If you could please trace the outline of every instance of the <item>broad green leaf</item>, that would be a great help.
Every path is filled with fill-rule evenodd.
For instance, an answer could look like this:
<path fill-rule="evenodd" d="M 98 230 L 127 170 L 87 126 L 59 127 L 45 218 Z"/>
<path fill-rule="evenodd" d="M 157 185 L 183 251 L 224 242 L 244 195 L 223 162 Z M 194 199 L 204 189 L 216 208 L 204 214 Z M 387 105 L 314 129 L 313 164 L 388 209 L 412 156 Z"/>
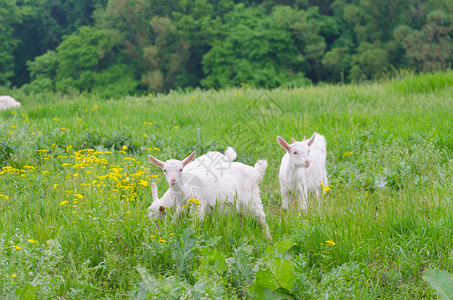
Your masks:
<path fill-rule="evenodd" d="M 290 295 L 280 293 L 276 291 L 274 291 L 268 288 L 260 286 L 253 286 L 250 288 L 250 292 L 253 298 L 253 299 L 268 300 L 277 300 L 290 299 L 294 299 L 294 297 Z"/>
<path fill-rule="evenodd" d="M 290 258 L 278 257 L 271 257 L 267 263 L 267 265 L 275 278 L 281 287 L 290 291 L 293 286 L 294 286 L 294 282 L 297 278 L 295 274 L 294 263 Z"/>
<path fill-rule="evenodd" d="M 276 253 L 281 254 L 282 254 L 288 250 L 296 244 L 294 243 L 289 240 L 282 240 L 284 241 L 280 241 L 276 242 L 272 245 L 266 248 L 266 252 L 268 255 L 272 255 Z"/>
<path fill-rule="evenodd" d="M 441 299 L 453 299 L 453 278 L 448 272 L 440 270 L 434 269 L 429 269 L 424 272 L 423 279 L 430 283 L 431 287 L 436 290 Z"/>
<path fill-rule="evenodd" d="M 279 282 L 277 280 L 274 275 L 270 270 L 264 269 L 260 269 L 256 274 L 256 283 L 254 283 L 258 286 L 269 288 L 273 290 L 277 290 L 280 286 Z"/>

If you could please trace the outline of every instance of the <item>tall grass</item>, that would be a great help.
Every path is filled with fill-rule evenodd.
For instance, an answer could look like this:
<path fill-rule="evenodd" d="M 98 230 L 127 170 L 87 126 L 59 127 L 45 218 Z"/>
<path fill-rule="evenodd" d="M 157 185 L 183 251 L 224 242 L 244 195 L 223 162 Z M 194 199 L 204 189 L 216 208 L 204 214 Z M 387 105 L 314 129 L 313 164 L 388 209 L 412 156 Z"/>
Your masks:
<path fill-rule="evenodd" d="M 173 92 L 167 95 L 127 97 L 123 99 L 102 99 L 96 96 L 70 96 L 53 95 L 18 98 L 23 104 L 21 109 L 0 112 L 0 224 L 0 284 L 2 297 L 41 298 L 153 298 L 247 298 L 256 297 L 337 298 L 389 298 L 400 299 L 437 297 L 421 277 L 426 268 L 436 268 L 453 272 L 451 257 L 453 218 L 452 196 L 453 150 L 453 101 L 452 96 L 453 72 L 406 76 L 384 82 L 358 85 L 310 87 L 294 89 L 261 90 L 243 86 L 223 91 Z M 223 151 L 227 146 L 236 147 L 239 161 L 251 164 L 262 158 L 268 159 L 269 166 L 261 186 L 262 198 L 273 240 L 266 239 L 259 224 L 250 217 L 242 217 L 233 209 L 226 212 L 216 209 L 200 223 L 193 208 L 179 218 L 170 211 L 166 222 L 159 224 L 147 219 L 146 210 L 151 203 L 150 182 L 157 182 L 161 195 L 167 188 L 162 172 L 147 162 L 147 153 L 162 160 L 184 157 L 194 150 L 200 155 L 211 150 Z M 282 212 L 277 173 L 284 151 L 276 144 L 275 135 L 300 139 L 315 132 L 325 135 L 327 140 L 327 166 L 331 188 L 319 205 L 313 196 L 305 214 L 299 217 L 295 200 L 287 213 Z M 263 283 L 260 276 L 277 262 L 285 265 L 292 285 L 275 289 L 271 283 Z M 275 250 L 288 241 L 292 243 L 288 250 Z"/>

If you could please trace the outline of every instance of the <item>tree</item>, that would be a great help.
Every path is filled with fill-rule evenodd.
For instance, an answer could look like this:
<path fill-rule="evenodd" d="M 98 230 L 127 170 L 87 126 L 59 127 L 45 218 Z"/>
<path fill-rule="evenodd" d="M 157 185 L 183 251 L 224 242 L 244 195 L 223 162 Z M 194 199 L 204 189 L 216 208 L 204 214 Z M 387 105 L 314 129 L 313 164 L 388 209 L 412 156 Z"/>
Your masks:
<path fill-rule="evenodd" d="M 10 85 L 10 78 L 14 76 L 14 58 L 13 53 L 19 41 L 13 38 L 14 25 L 20 22 L 20 13 L 15 4 L 16 0 L 3 0 L 0 4 L 0 46 L 0 85 Z"/>
<path fill-rule="evenodd" d="M 77 32 L 65 37 L 62 43 L 57 47 L 56 51 L 49 51 L 28 64 L 33 81 L 24 87 L 28 91 L 54 90 L 64 92 L 69 92 L 74 90 L 97 93 L 103 96 L 118 96 L 136 92 L 138 81 L 133 77 L 133 72 L 126 63 L 122 62 L 121 56 L 118 51 L 118 46 L 112 38 L 106 34 L 105 30 L 84 26 Z"/>
<path fill-rule="evenodd" d="M 212 48 L 203 58 L 204 71 L 208 75 L 201 83 L 206 86 L 221 87 L 235 85 L 245 82 L 258 86 L 268 87 L 305 85 L 311 81 L 305 76 L 308 74 L 312 75 L 311 80 L 318 81 L 317 75 L 313 70 L 323 57 L 326 46 L 324 38 L 321 34 L 326 24 L 315 8 L 306 11 L 294 9 L 287 6 L 278 6 L 273 8 L 271 14 L 267 15 L 263 6 L 246 8 L 242 5 L 237 5 L 235 9 L 225 17 L 225 34 L 215 41 Z"/>
<path fill-rule="evenodd" d="M 424 71 L 434 71 L 451 67 L 453 63 L 453 16 L 442 11 L 437 10 L 429 13 L 426 23 L 421 30 L 414 30 L 407 26 L 400 26 L 395 31 L 395 38 L 401 42 L 405 51 L 405 56 L 410 64 L 414 66 L 419 70 Z"/>

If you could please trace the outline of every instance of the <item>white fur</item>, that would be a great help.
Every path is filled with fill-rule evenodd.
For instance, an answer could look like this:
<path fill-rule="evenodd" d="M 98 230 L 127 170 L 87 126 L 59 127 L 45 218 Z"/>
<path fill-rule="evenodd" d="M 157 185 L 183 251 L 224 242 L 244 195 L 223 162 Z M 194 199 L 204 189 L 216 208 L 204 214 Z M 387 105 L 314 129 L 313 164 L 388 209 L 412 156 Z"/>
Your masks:
<path fill-rule="evenodd" d="M 171 184 L 166 193 L 159 200 L 157 194 L 157 186 L 153 185 L 153 203 L 148 209 L 148 215 L 152 218 L 157 218 L 162 219 L 166 213 L 165 208 L 171 208 L 176 206 L 176 212 L 180 213 L 183 208 L 187 203 L 188 199 L 194 198 L 200 200 L 200 206 L 198 210 L 199 219 L 203 219 L 205 214 L 210 212 L 217 204 L 221 207 L 228 207 L 235 204 L 237 209 L 242 214 L 250 213 L 254 217 L 260 221 L 266 233 L 270 237 L 269 230 L 265 220 L 265 216 L 262 203 L 260 197 L 259 184 L 264 176 L 267 165 L 267 160 L 259 160 L 254 167 L 249 166 L 242 163 L 233 161 L 236 157 L 236 153 L 232 148 L 228 148 L 224 155 L 218 152 L 209 152 L 188 165 L 178 174 L 177 184 Z M 168 181 L 168 176 L 172 177 L 175 170 L 180 167 L 171 160 L 169 166 L 167 161 L 163 166 L 157 165 L 166 171 Z M 150 158 L 153 163 L 155 162 Z"/>
<path fill-rule="evenodd" d="M 289 144 L 279 136 L 277 138 L 278 143 L 288 152 L 283 156 L 280 167 L 279 176 L 283 205 L 283 209 L 287 210 L 291 197 L 291 193 L 298 193 L 299 214 L 307 208 L 307 201 L 310 193 L 315 191 L 319 202 L 323 189 L 322 185 L 327 186 L 328 184 L 325 165 L 326 157 L 326 144 L 325 137 L 315 132 L 309 140 L 304 139 L 301 143 L 292 139 L 293 144 Z"/>
<path fill-rule="evenodd" d="M 19 108 L 21 105 L 22 104 L 16 101 L 16 100 L 9 96 L 0 96 L 0 110 L 2 110 L 10 108 Z"/>

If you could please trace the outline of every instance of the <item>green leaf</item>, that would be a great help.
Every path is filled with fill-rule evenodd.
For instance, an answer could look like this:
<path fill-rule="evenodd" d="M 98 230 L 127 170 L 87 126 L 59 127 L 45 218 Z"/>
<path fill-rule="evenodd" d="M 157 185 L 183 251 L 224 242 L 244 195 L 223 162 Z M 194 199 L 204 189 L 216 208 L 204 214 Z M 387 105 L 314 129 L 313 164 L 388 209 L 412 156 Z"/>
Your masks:
<path fill-rule="evenodd" d="M 288 250 L 296 244 L 294 243 L 289 240 L 283 240 L 285 241 L 280 241 L 276 242 L 272 245 L 266 248 L 266 253 L 269 255 L 274 255 L 275 253 L 282 254 Z"/>
<path fill-rule="evenodd" d="M 256 274 L 256 285 L 274 290 L 278 289 L 280 287 L 279 283 L 271 271 L 266 269 L 260 269 Z"/>
<path fill-rule="evenodd" d="M 268 259 L 266 263 L 267 268 L 259 270 L 256 275 L 256 281 L 255 285 L 269 288 L 273 290 L 276 290 L 280 288 L 287 290 L 290 294 L 291 289 L 294 285 L 294 283 L 297 278 L 293 261 L 289 258 L 276 256 Z"/>
<path fill-rule="evenodd" d="M 448 272 L 440 270 L 434 269 L 429 269 L 424 272 L 423 279 L 430 283 L 431 287 L 436 290 L 441 299 L 453 299 L 453 278 Z"/>
<path fill-rule="evenodd" d="M 277 281 L 281 287 L 290 291 L 293 286 L 294 286 L 294 282 L 297 278 L 295 274 L 294 265 L 293 261 L 289 258 L 279 257 L 272 257 L 267 263 L 267 265 Z"/>
<path fill-rule="evenodd" d="M 273 300 L 294 299 L 294 297 L 290 295 L 280 293 L 276 291 L 274 291 L 268 288 L 260 286 L 253 286 L 249 289 L 253 299 L 272 300 Z"/>

